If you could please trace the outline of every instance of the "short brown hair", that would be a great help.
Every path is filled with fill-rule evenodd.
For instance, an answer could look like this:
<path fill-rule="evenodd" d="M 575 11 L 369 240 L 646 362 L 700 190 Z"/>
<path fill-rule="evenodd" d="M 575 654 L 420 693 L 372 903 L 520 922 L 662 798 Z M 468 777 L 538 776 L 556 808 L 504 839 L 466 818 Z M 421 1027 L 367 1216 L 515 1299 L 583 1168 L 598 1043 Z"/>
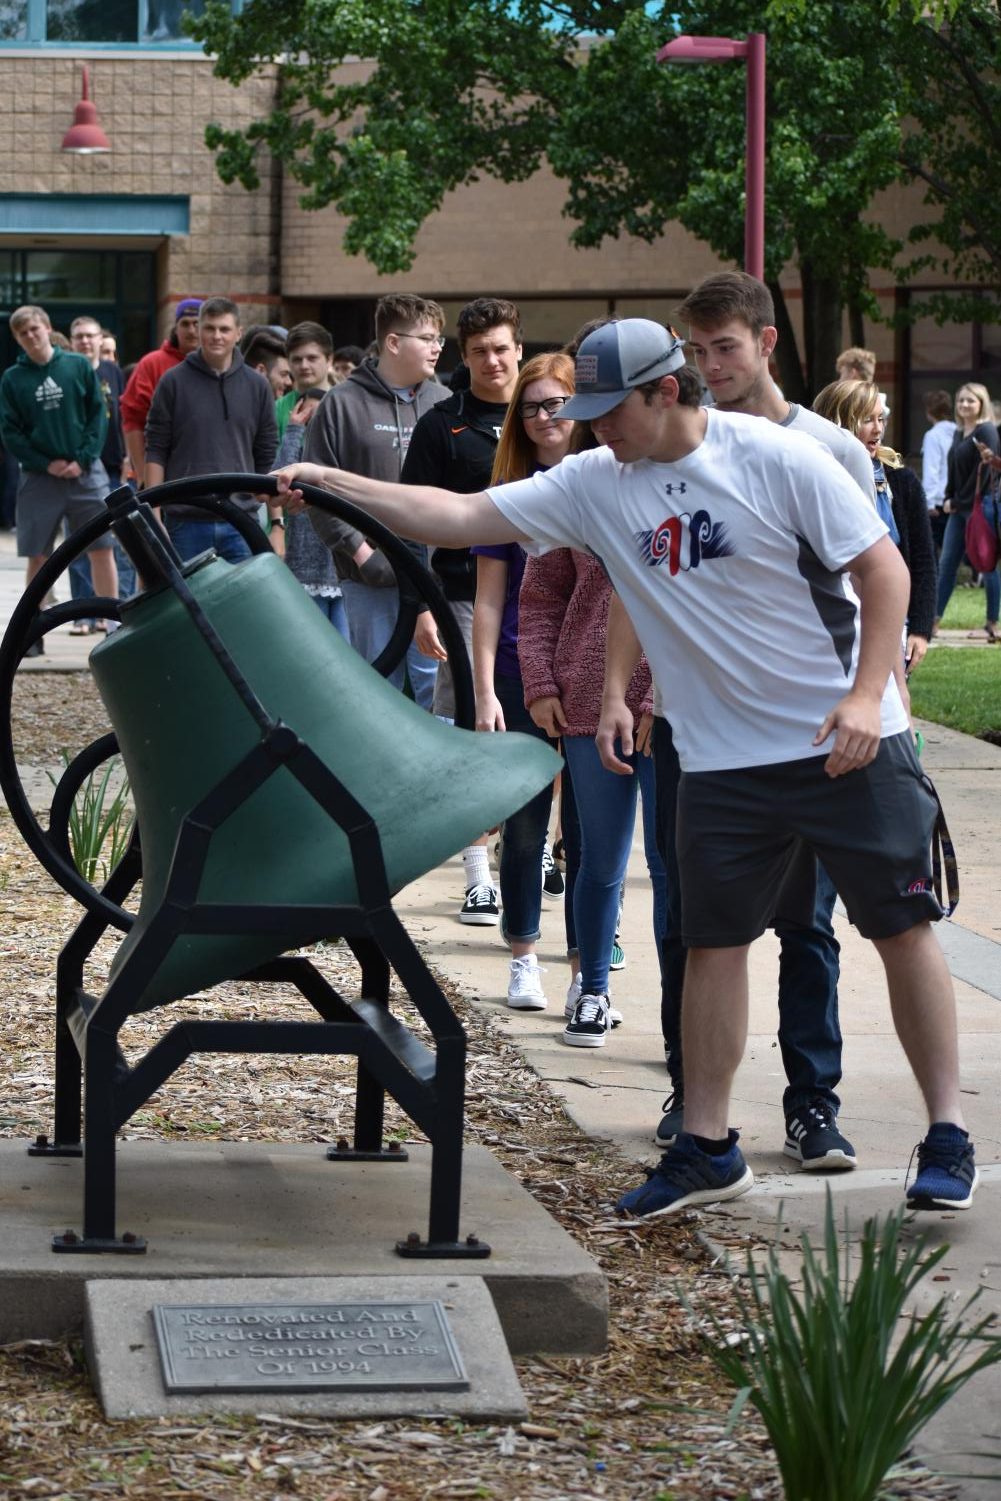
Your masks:
<path fill-rule="evenodd" d="M 333 352 L 333 338 L 328 330 L 317 322 L 305 321 L 297 324 L 289 330 L 285 344 L 286 351 L 289 355 L 297 348 L 310 343 L 316 343 L 323 353 L 329 357 Z"/>
<path fill-rule="evenodd" d="M 676 316 L 690 325 L 709 330 L 715 329 L 732 320 L 743 321 L 757 337 L 766 326 L 775 326 L 775 310 L 771 293 L 763 282 L 745 272 L 722 271 L 703 279 L 680 305 Z"/>
<path fill-rule="evenodd" d="M 70 330 L 70 336 L 72 337 L 82 325 L 90 325 L 97 329 L 99 336 L 102 336 L 106 331 L 102 329 L 97 319 L 90 315 L 79 315 L 71 321 Z"/>
<path fill-rule="evenodd" d="M 375 310 L 376 343 L 381 350 L 387 336 L 394 332 L 406 332 L 416 324 L 428 321 L 433 322 L 440 333 L 444 326 L 445 318 L 443 310 L 437 302 L 414 294 L 386 294 L 378 299 Z"/>
<path fill-rule="evenodd" d="M 199 325 L 208 318 L 219 318 L 227 316 L 232 316 L 239 327 L 240 317 L 238 305 L 230 299 L 223 296 L 215 296 L 204 300 L 198 313 Z"/>
<path fill-rule="evenodd" d="M 872 351 L 856 346 L 852 346 L 843 350 L 838 356 L 835 363 L 837 373 L 840 379 L 850 379 L 854 378 L 870 383 L 874 381 L 876 372 L 876 354 Z"/>
<path fill-rule="evenodd" d="M 924 398 L 924 406 L 927 417 L 933 421 L 951 420 L 953 416 L 953 399 L 948 391 L 943 389 L 928 391 Z"/>
<path fill-rule="evenodd" d="M 489 297 L 480 297 L 465 305 L 458 315 L 456 327 L 460 352 L 464 352 L 468 339 L 502 325 L 510 327 L 516 343 L 521 344 L 523 339 L 520 311 L 514 302 L 506 299 Z"/>
<path fill-rule="evenodd" d="M 24 305 L 19 307 L 10 315 L 9 324 L 12 333 L 16 334 L 21 327 L 36 318 L 40 318 L 51 330 L 51 320 L 43 308 L 33 305 Z"/>
<path fill-rule="evenodd" d="M 242 351 L 246 363 L 253 367 L 262 363 L 270 373 L 278 359 L 286 357 L 285 341 L 264 326 L 256 332 Z"/>
<path fill-rule="evenodd" d="M 670 373 L 671 377 L 677 382 L 679 389 L 678 403 L 682 406 L 697 408 L 701 405 L 702 395 L 702 386 L 699 375 L 686 365 Z M 660 390 L 665 376 L 642 384 L 635 388 L 642 393 L 645 404 L 649 406 L 653 399 L 654 394 Z"/>

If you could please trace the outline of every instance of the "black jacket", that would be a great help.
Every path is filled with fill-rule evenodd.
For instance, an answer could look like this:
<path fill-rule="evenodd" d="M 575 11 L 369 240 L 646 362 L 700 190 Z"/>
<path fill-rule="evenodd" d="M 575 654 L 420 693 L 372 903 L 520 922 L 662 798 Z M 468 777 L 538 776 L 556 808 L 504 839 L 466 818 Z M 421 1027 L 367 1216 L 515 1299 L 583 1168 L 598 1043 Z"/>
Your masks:
<path fill-rule="evenodd" d="M 489 485 L 496 449 L 507 408 L 506 403 L 486 403 L 467 390 L 460 390 L 421 417 L 415 428 L 403 467 L 402 478 L 404 483 L 435 486 L 463 494 L 478 493 Z M 431 563 L 447 598 L 454 601 L 472 601 L 475 595 L 476 565 L 468 549 L 437 548 L 432 554 Z"/>
<path fill-rule="evenodd" d="M 899 544 L 901 555 L 910 572 L 911 588 L 908 611 L 908 633 L 930 638 L 934 618 L 937 571 L 926 496 L 917 475 L 909 467 L 895 468 L 883 465 L 890 491 L 893 513 L 900 539 Z"/>

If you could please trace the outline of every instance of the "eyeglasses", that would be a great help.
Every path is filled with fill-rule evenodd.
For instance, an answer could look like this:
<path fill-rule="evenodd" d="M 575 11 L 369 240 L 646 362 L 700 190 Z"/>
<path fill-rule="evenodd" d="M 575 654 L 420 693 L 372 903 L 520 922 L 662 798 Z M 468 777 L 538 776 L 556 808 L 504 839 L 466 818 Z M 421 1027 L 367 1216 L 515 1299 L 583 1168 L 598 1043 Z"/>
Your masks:
<path fill-rule="evenodd" d="M 440 350 L 444 348 L 446 341 L 445 337 L 441 335 L 420 334 L 410 333 L 399 333 L 397 337 L 403 337 L 415 339 L 425 344 L 430 347 L 435 347 Z"/>
<path fill-rule="evenodd" d="M 525 402 L 520 404 L 518 410 L 520 416 L 524 419 L 533 419 L 543 410 L 549 418 L 555 418 L 569 399 L 568 395 L 548 398 L 539 402 Z"/>

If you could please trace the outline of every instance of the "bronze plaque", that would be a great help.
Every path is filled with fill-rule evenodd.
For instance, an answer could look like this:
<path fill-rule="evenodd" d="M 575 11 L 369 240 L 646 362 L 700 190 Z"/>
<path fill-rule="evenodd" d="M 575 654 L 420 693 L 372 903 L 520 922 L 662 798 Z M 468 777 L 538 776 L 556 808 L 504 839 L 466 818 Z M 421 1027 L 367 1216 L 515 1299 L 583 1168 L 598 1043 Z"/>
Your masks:
<path fill-rule="evenodd" d="M 441 1301 L 318 1304 L 156 1305 L 152 1308 L 165 1387 L 168 1392 L 279 1392 L 341 1390 L 467 1391 L 470 1386 Z"/>

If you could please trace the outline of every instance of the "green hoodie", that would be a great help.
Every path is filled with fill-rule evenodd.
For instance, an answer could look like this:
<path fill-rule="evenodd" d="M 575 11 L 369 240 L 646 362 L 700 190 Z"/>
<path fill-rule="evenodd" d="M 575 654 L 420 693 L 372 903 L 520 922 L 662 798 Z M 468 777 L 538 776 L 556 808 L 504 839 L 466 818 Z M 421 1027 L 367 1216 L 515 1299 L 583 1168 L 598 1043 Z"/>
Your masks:
<path fill-rule="evenodd" d="M 53 459 L 75 460 L 85 472 L 99 457 L 106 437 L 107 419 L 105 403 L 97 375 L 84 356 L 55 347 L 48 365 L 38 365 L 22 350 L 15 365 L 8 369 L 0 380 L 0 434 L 5 448 L 14 455 L 25 470 L 44 473 Z"/>

